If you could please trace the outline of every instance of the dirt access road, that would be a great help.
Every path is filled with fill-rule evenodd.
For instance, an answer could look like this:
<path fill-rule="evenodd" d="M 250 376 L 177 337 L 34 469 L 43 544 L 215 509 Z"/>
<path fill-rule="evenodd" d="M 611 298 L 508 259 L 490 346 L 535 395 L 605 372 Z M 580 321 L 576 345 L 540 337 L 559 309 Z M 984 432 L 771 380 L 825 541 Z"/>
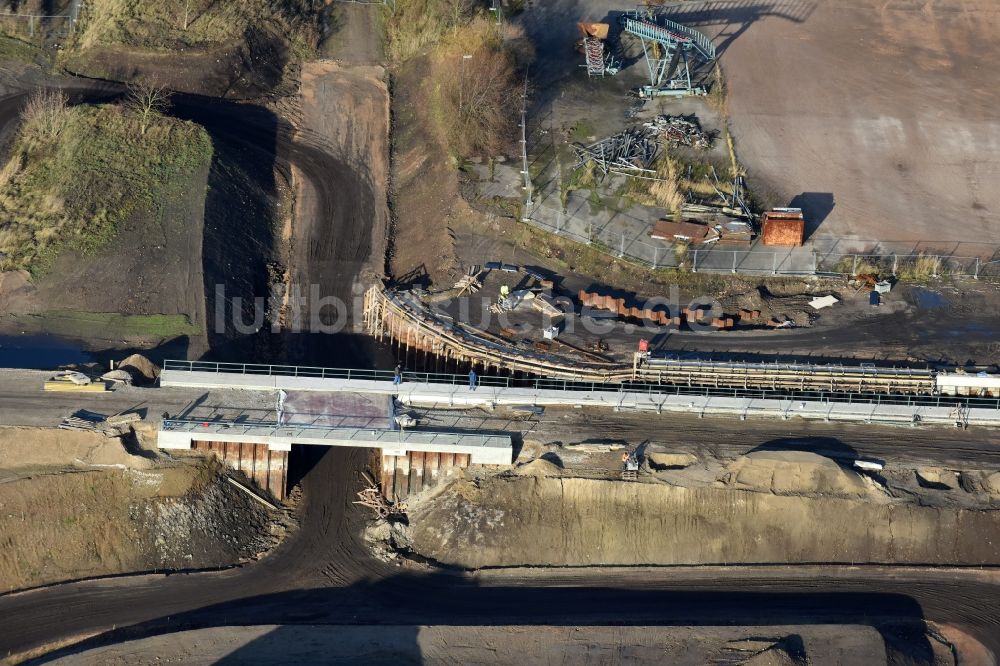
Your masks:
<path fill-rule="evenodd" d="M 837 655 L 840 664 L 885 663 L 886 654 L 881 637 L 872 628 L 836 625 L 769 627 L 763 637 L 758 628 L 718 627 L 484 626 L 272 626 L 222 627 L 162 635 L 101 648 L 56 660 L 55 665 L 90 666 L 145 664 L 157 659 L 161 663 L 207 664 L 226 663 L 257 664 L 295 663 L 438 664 L 481 664 L 519 666 L 529 663 L 588 665 L 620 663 L 668 663 L 674 666 L 701 666 L 705 664 L 744 664 L 796 666 L 829 664 L 822 655 Z"/>

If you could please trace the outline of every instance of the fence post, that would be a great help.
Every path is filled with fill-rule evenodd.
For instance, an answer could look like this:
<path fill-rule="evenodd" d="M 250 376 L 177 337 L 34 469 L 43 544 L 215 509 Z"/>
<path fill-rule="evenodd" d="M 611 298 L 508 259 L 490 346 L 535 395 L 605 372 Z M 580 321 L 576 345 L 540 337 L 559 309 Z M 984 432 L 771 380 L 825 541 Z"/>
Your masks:
<path fill-rule="evenodd" d="M 658 258 L 658 247 L 654 246 L 653 264 L 652 267 L 654 270 L 657 268 Z"/>
<path fill-rule="evenodd" d="M 777 252 L 773 252 L 772 255 L 772 275 L 776 275 L 777 273 Z"/>
<path fill-rule="evenodd" d="M 895 277 L 898 273 L 898 255 L 894 253 L 893 258 L 893 274 Z"/>
<path fill-rule="evenodd" d="M 857 275 L 858 255 L 854 254 L 856 255 L 853 255 L 853 264 L 852 277 L 856 275 Z"/>
<path fill-rule="evenodd" d="M 735 250 L 733 250 L 732 255 L 732 266 L 731 271 L 734 275 L 736 272 L 736 263 L 737 265 L 736 254 L 737 254 Z"/>
<path fill-rule="evenodd" d="M 980 265 L 980 258 L 977 256 L 975 259 L 974 279 L 979 280 L 978 276 Z"/>
<path fill-rule="evenodd" d="M 695 249 L 694 251 L 692 268 L 692 272 L 695 273 L 697 272 L 697 267 L 698 249 Z"/>

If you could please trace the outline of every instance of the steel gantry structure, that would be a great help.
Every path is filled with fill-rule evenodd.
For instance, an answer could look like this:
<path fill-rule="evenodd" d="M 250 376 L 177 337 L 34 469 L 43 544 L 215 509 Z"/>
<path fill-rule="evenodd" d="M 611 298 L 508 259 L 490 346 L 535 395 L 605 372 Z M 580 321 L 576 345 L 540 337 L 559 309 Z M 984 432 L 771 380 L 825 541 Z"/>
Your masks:
<path fill-rule="evenodd" d="M 668 95 L 679 96 L 693 94 L 704 94 L 704 88 L 693 83 L 691 71 L 697 60 L 708 63 L 716 59 L 716 50 L 710 39 L 702 33 L 653 13 L 636 11 L 634 15 L 627 15 L 622 18 L 622 30 L 640 39 L 650 77 L 650 85 L 641 89 L 641 95 L 647 97 Z"/>

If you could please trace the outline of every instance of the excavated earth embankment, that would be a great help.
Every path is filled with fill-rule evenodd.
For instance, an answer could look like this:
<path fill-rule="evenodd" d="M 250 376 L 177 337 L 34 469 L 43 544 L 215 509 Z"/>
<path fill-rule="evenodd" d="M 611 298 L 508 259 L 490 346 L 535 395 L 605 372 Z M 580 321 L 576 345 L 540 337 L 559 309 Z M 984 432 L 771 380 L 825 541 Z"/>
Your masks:
<path fill-rule="evenodd" d="M 1000 563 L 1000 542 L 987 538 L 1000 528 L 1000 514 L 988 492 L 983 492 L 976 509 L 958 505 L 927 506 L 919 497 L 894 496 L 876 481 L 810 453 L 748 455 L 731 463 L 706 482 L 700 470 L 643 474 L 638 482 L 574 477 L 554 466 L 454 482 L 435 496 L 413 503 L 404 535 L 415 552 L 444 564 L 471 568 L 520 566 L 657 565 L 761 563 L 889 563 L 976 565 Z"/>

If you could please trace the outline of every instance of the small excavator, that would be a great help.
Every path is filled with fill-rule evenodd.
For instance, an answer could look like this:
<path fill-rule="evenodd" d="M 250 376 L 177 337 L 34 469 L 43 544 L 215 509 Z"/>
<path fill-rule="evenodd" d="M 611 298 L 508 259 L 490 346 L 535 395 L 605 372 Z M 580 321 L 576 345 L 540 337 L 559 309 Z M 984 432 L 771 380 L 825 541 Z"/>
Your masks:
<path fill-rule="evenodd" d="M 622 453 L 622 469 L 621 476 L 622 480 L 631 481 L 637 480 L 640 461 L 637 449 L 632 449 L 631 451 L 627 450 Z"/>

